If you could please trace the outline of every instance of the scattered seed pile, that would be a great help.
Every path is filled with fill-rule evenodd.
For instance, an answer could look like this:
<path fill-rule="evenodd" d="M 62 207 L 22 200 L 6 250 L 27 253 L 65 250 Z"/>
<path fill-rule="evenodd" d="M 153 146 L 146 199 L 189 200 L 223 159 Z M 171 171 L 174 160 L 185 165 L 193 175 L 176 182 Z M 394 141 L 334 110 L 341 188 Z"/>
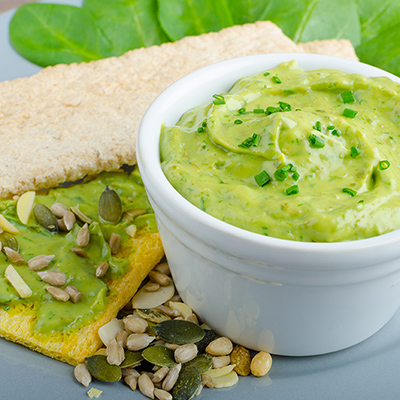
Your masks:
<path fill-rule="evenodd" d="M 135 151 L 137 130 L 144 112 L 160 92 L 182 76 L 200 67 L 229 58 L 255 54 L 281 52 L 315 52 L 357 59 L 351 44 L 347 40 L 313 42 L 306 45 L 297 45 L 282 33 L 276 25 L 267 21 L 260 21 L 256 23 L 232 27 L 198 36 L 184 38 L 177 42 L 133 50 L 118 58 L 109 58 L 93 62 L 49 67 L 32 77 L 0 83 L 0 127 L 1 149 L 0 178 L 0 198 L 46 187 L 52 187 L 62 182 L 75 180 L 89 174 L 118 169 L 123 164 L 133 165 L 136 161 Z"/>
<path fill-rule="evenodd" d="M 121 319 L 114 319 L 99 329 L 99 335 L 105 347 L 100 349 L 95 355 L 86 359 L 84 364 L 77 365 L 74 371 L 75 378 L 87 388 L 94 377 L 100 381 L 113 382 L 123 379 L 126 385 L 133 390 L 139 389 L 141 393 L 152 399 L 167 400 L 188 400 L 200 393 L 203 387 L 210 388 L 228 388 L 238 383 L 238 375 L 245 376 L 252 374 L 258 377 L 266 375 L 271 367 L 272 359 L 269 353 L 261 351 L 251 359 L 250 351 L 239 345 L 235 345 L 226 337 L 218 337 L 212 329 L 205 324 L 200 324 L 198 318 L 191 308 L 177 295 L 171 278 L 168 264 L 164 262 L 159 264 L 149 273 L 147 281 L 122 312 Z M 89 397 L 100 394 L 92 387 L 88 393 Z"/>

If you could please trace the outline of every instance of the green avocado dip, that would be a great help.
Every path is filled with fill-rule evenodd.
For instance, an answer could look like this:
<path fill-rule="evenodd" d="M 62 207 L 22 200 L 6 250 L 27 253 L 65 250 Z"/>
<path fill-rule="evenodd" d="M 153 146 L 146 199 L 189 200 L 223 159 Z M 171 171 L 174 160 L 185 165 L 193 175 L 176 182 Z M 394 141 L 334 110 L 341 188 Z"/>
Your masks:
<path fill-rule="evenodd" d="M 37 317 L 34 327 L 35 333 L 48 334 L 55 332 L 71 332 L 95 320 L 104 311 L 111 294 L 105 282 L 123 275 L 129 266 L 128 260 L 112 256 L 108 242 L 112 232 L 121 235 L 121 246 L 129 240 L 126 228 L 134 223 L 138 230 L 142 228 L 151 231 L 157 231 L 153 212 L 146 196 L 142 181 L 136 168 L 131 174 L 115 172 L 103 173 L 91 181 L 70 186 L 56 188 L 35 197 L 35 203 L 41 203 L 50 208 L 53 203 L 61 203 L 68 207 L 76 207 L 93 221 L 89 224 L 90 242 L 84 249 L 88 257 L 81 257 L 70 250 L 78 247 L 76 241 L 78 232 L 83 224 L 78 218 L 72 230 L 68 232 L 51 232 L 39 225 L 34 216 L 30 215 L 27 226 L 21 223 L 16 213 L 16 200 L 0 200 L 0 213 L 20 231 L 12 236 L 18 241 L 20 255 L 27 261 L 38 255 L 56 255 L 45 270 L 62 271 L 67 277 L 67 283 L 60 288 L 70 285 L 75 287 L 83 293 L 82 299 L 78 303 L 58 301 L 45 290 L 45 285 L 36 272 L 31 270 L 26 264 L 14 267 L 33 293 L 29 298 L 20 298 L 17 292 L 4 276 L 7 266 L 12 264 L 4 252 L 0 252 L 0 307 L 12 313 L 15 305 L 21 304 L 35 305 Z M 122 211 L 133 209 L 141 209 L 143 214 L 130 221 L 122 217 L 119 223 L 112 225 L 101 220 L 98 214 L 98 200 L 107 186 L 116 191 L 121 199 Z M 104 278 L 97 278 L 95 274 L 96 268 L 105 261 L 109 262 L 109 268 Z M 4 231 L 0 236 L 1 242 Z"/>
<path fill-rule="evenodd" d="M 271 70 L 238 80 L 227 94 L 215 94 L 211 102 L 197 107 L 185 113 L 174 127 L 162 127 L 160 145 L 162 168 L 167 178 L 179 193 L 197 207 L 220 220 L 252 232 L 283 239 L 313 242 L 332 242 L 354 240 L 376 236 L 400 228 L 400 177 L 399 170 L 400 148 L 400 85 L 384 77 L 368 78 L 335 70 L 302 71 L 293 60 Z"/>

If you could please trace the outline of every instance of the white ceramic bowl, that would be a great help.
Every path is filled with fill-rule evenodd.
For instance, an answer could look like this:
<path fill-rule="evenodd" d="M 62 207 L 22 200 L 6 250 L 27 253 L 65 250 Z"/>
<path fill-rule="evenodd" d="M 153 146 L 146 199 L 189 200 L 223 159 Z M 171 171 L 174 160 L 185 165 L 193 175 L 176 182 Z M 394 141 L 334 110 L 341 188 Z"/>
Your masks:
<path fill-rule="evenodd" d="M 177 288 L 183 299 L 219 333 L 249 348 L 268 351 L 274 354 L 297 356 L 322 354 L 346 348 L 360 342 L 375 333 L 394 315 L 400 304 L 400 230 L 372 238 L 350 242 L 330 243 L 306 243 L 272 238 L 246 231 L 223 222 L 203 212 L 184 199 L 168 182 L 160 167 L 159 138 L 162 124 L 174 125 L 183 113 L 193 107 L 211 100 L 213 94 L 228 91 L 237 79 L 272 68 L 282 62 L 295 59 L 303 70 L 331 68 L 369 76 L 386 76 L 400 83 L 398 78 L 381 70 L 364 64 L 328 56 L 286 53 L 259 55 L 228 60 L 202 68 L 177 81 L 164 91 L 151 105 L 142 120 L 138 137 L 137 155 L 140 171 L 151 203 L 154 208 L 160 233 Z"/>

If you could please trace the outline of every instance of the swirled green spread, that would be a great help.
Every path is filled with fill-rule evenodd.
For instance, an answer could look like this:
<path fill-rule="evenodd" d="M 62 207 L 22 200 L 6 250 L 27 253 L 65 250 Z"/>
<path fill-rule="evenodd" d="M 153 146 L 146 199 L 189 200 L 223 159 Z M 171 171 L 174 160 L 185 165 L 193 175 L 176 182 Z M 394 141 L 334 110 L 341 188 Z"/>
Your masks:
<path fill-rule="evenodd" d="M 48 207 L 57 202 L 61 203 L 68 207 L 75 206 L 94 222 L 89 225 L 90 235 L 90 243 L 84 249 L 88 257 L 79 257 L 70 250 L 79 246 L 75 243 L 81 224 L 76 223 L 70 232 L 51 232 L 39 225 L 31 214 L 27 225 L 23 225 L 17 216 L 15 200 L 0 200 L 0 213 L 18 229 L 20 233 L 13 235 L 19 244 L 19 252 L 26 261 L 40 254 L 55 255 L 48 269 L 63 272 L 67 277 L 66 285 L 71 285 L 79 289 L 83 294 L 82 300 L 75 304 L 69 301 L 64 302 L 54 299 L 45 289 L 46 284 L 40 279 L 36 272 L 29 269 L 27 265 L 17 266 L 18 272 L 34 294 L 23 300 L 3 275 L 10 262 L 5 253 L 0 252 L 0 306 L 12 312 L 14 304 L 32 304 L 36 309 L 37 318 L 34 327 L 35 331 L 41 334 L 49 334 L 53 332 L 71 332 L 95 320 L 104 310 L 109 300 L 109 290 L 105 282 L 122 276 L 129 267 L 129 260 L 112 256 L 108 242 L 111 232 L 121 235 L 121 244 L 130 240 L 125 228 L 133 223 L 123 219 L 116 225 L 111 225 L 101 220 L 98 214 L 98 204 L 99 198 L 105 187 L 109 186 L 119 194 L 124 211 L 141 207 L 149 212 L 135 218 L 134 223 L 138 229 L 143 228 L 152 231 L 157 231 L 153 212 L 147 198 L 142 182 L 137 169 L 130 174 L 114 172 L 103 173 L 88 182 L 74 185 L 67 188 L 61 187 L 51 190 L 43 196 L 37 195 L 34 202 L 44 204 Z M 109 269 L 103 280 L 96 277 L 95 270 L 105 259 L 109 262 Z"/>
<path fill-rule="evenodd" d="M 292 61 L 258 74 L 238 80 L 228 93 L 215 94 L 209 103 L 195 108 L 185 113 L 174 127 L 162 127 L 160 144 L 162 168 L 167 178 L 179 193 L 196 206 L 215 217 L 235 226 L 254 232 L 278 238 L 300 241 L 329 242 L 354 240 L 376 236 L 400 228 L 400 175 L 399 171 L 400 149 L 400 85 L 385 77 L 369 78 L 356 74 L 349 74 L 336 70 L 303 71 Z"/>

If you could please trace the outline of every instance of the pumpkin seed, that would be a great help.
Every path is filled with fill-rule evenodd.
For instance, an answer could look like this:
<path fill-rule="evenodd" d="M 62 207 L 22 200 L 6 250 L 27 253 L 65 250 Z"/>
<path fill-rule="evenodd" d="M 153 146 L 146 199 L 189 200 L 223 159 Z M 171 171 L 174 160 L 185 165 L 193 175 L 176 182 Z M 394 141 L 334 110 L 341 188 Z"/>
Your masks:
<path fill-rule="evenodd" d="M 95 378 L 102 381 L 108 382 L 112 382 L 119 381 L 122 376 L 121 367 L 114 365 L 109 365 L 107 362 L 107 357 L 103 355 L 94 355 L 85 359 L 86 365 L 91 375 Z"/>
<path fill-rule="evenodd" d="M 189 400 L 194 397 L 198 390 L 201 383 L 201 375 L 199 371 L 193 366 L 184 366 L 181 371 L 175 384 L 172 392 L 174 400 Z"/>
<path fill-rule="evenodd" d="M 4 231 L 0 233 L 0 241 L 2 245 L 2 249 L 4 252 L 4 248 L 7 247 L 17 252 L 19 251 L 19 246 L 17 241 L 15 237 L 11 234 L 7 232 Z"/>
<path fill-rule="evenodd" d="M 78 207 L 74 206 L 71 206 L 70 209 L 75 215 L 76 217 L 82 221 L 82 222 L 87 223 L 90 225 L 93 221 L 81 211 Z"/>
<path fill-rule="evenodd" d="M 212 368 L 213 365 L 213 361 L 211 356 L 207 354 L 201 354 L 196 357 L 190 361 L 186 363 L 186 366 L 190 366 L 189 365 L 193 366 L 197 368 L 201 374 L 207 371 Z"/>
<path fill-rule="evenodd" d="M 50 210 L 49 208 L 42 204 L 39 203 L 34 205 L 33 209 L 33 213 L 35 218 L 39 225 L 40 225 L 51 232 L 58 232 L 58 228 L 57 219 L 54 215 Z"/>
<path fill-rule="evenodd" d="M 158 346 L 152 346 L 148 347 L 142 351 L 142 355 L 144 359 L 151 363 L 162 367 L 166 367 L 173 368 L 177 364 L 174 359 L 174 352 L 166 347 Z"/>
<path fill-rule="evenodd" d="M 183 345 L 181 344 L 195 343 L 203 339 L 205 335 L 205 331 L 200 327 L 194 323 L 183 320 L 168 320 L 160 323 L 153 328 L 160 337 L 164 340 L 171 343 L 178 344 Z"/>
<path fill-rule="evenodd" d="M 204 332 L 205 330 L 205 334 L 203 338 L 203 339 L 196 343 L 199 353 L 204 353 L 206 348 L 207 347 L 209 343 L 213 341 L 215 337 L 215 335 L 214 331 L 210 329 L 206 329 L 204 324 L 202 325 Z"/>
<path fill-rule="evenodd" d="M 133 367 L 138 364 L 143 360 L 142 352 L 140 351 L 132 351 L 128 349 L 126 350 L 125 351 L 125 358 L 123 362 L 120 365 L 121 368 Z"/>
<path fill-rule="evenodd" d="M 169 300 L 173 296 L 175 292 L 175 288 L 172 281 L 168 286 L 162 287 L 155 292 L 150 292 L 146 290 L 146 285 L 143 286 L 135 295 L 132 300 L 132 307 L 139 309 L 150 309 L 155 308 Z"/>
<path fill-rule="evenodd" d="M 105 189 L 101 194 L 98 205 L 98 211 L 100 218 L 107 222 L 112 224 L 116 224 L 120 221 L 122 213 L 122 205 L 121 200 L 117 192 L 108 186 L 107 185 Z"/>
<path fill-rule="evenodd" d="M 170 320 L 171 318 L 165 314 L 161 312 L 156 309 L 137 309 L 136 311 L 139 315 L 141 317 L 146 320 L 157 324 L 163 321 Z"/>

